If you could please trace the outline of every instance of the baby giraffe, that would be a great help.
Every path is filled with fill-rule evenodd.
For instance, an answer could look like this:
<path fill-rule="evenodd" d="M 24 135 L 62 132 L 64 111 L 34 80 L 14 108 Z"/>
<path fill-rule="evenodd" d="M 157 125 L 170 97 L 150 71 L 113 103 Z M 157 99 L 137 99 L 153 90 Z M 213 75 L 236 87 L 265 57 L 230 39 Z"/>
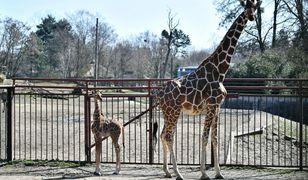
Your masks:
<path fill-rule="evenodd" d="M 93 122 L 91 127 L 95 140 L 95 149 L 96 169 L 94 173 L 94 174 L 100 176 L 101 174 L 100 170 L 101 170 L 100 166 L 102 149 L 102 139 L 105 137 L 111 137 L 113 144 L 115 148 L 116 158 L 116 169 L 114 173 L 112 174 L 119 174 L 120 170 L 120 147 L 118 142 L 121 134 L 122 133 L 123 144 L 124 142 L 124 129 L 121 123 L 117 121 L 113 120 L 105 119 L 105 118 L 99 106 L 99 102 L 103 101 L 102 100 L 101 93 L 100 94 L 99 92 L 95 94 L 95 109 L 93 115 Z"/>

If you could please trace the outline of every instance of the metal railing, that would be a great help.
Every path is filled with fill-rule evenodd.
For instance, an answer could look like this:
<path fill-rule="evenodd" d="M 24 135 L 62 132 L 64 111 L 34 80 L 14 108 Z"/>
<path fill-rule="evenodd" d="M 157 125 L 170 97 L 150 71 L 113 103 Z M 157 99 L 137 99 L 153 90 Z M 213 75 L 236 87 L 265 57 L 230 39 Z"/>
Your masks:
<path fill-rule="evenodd" d="M 152 145 L 152 122 L 157 121 L 161 130 L 163 123 L 163 116 L 158 107 L 151 109 L 154 101 L 152 91 L 159 88 L 166 79 L 89 80 L 74 79 L 15 78 L 12 87 L 2 87 L 4 94 L 12 95 L 5 104 L 6 111 L 0 111 L 1 123 L 0 131 L 1 136 L 0 153 L 1 160 L 23 159 L 42 160 L 87 161 L 94 161 L 94 141 L 90 129 L 93 107 L 92 91 L 103 91 L 104 98 L 101 106 L 107 118 L 114 118 L 125 124 L 125 147 L 122 147 L 122 162 L 127 163 L 162 164 L 162 148 L 159 142 L 156 153 Z M 220 163 L 224 165 L 241 165 L 285 167 L 308 167 L 308 83 L 308 79 L 226 79 L 225 85 L 230 93 L 221 108 L 219 127 Z M 201 137 L 203 122 L 206 118 L 204 114 L 196 116 L 183 115 L 179 118 L 175 141 L 176 156 L 179 164 L 200 164 Z M 103 143 L 102 162 L 114 162 L 115 158 L 111 140 L 107 139 Z M 206 164 L 213 164 L 210 144 L 207 153 Z M 92 86 L 96 81 L 97 87 Z M 3 104 L 1 110 L 5 109 Z"/>

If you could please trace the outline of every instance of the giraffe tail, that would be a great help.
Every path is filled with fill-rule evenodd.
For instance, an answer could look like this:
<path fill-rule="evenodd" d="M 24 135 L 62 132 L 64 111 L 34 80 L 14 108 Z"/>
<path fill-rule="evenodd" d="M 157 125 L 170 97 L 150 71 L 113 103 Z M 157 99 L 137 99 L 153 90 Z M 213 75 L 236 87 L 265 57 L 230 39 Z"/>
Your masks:
<path fill-rule="evenodd" d="M 158 141 L 157 137 L 158 129 L 158 124 L 156 120 L 153 125 L 153 133 L 152 131 L 153 142 L 154 146 L 153 144 L 153 148 L 156 152 L 156 146 Z"/>
<path fill-rule="evenodd" d="M 124 131 L 124 127 L 123 125 L 121 129 L 122 133 L 121 131 L 122 135 L 122 145 L 124 149 L 125 147 L 125 142 Z"/>

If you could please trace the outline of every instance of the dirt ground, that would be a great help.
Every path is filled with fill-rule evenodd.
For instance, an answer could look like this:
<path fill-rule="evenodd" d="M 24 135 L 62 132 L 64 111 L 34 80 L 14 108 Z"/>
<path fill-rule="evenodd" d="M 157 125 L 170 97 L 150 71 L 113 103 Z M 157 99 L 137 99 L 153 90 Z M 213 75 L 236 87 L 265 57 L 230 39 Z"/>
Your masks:
<path fill-rule="evenodd" d="M 83 166 L 60 166 L 36 165 L 26 166 L 23 162 L 11 165 L 3 165 L 0 169 L 0 179 L 10 180 L 13 179 L 19 179 L 23 180 L 34 179 L 78 179 L 93 180 L 126 179 L 148 180 L 151 179 L 167 179 L 163 177 L 164 175 L 161 165 L 141 165 L 123 164 L 119 175 L 113 175 L 112 173 L 115 167 L 115 164 L 102 164 L 102 176 L 94 176 L 93 172 L 95 168 L 95 164 L 90 164 Z M 222 166 L 222 172 L 226 179 L 304 179 L 308 179 L 308 170 L 300 171 L 293 169 L 254 168 L 246 167 L 228 167 Z M 185 179 L 199 179 L 200 175 L 199 166 L 179 166 L 180 171 Z M 214 169 L 210 168 L 207 172 L 210 177 L 214 178 L 215 174 Z M 175 179 L 174 172 L 173 174 L 173 179 Z M 172 167 L 170 167 L 172 173 Z"/>

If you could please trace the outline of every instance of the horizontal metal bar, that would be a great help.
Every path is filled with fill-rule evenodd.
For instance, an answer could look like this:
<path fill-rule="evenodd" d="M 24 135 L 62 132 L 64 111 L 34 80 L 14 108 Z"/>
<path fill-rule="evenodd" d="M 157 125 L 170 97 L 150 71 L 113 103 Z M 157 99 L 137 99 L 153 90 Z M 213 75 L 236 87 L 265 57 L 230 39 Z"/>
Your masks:
<path fill-rule="evenodd" d="M 33 85 L 20 85 L 16 84 L 15 87 L 18 88 L 44 88 L 59 89 L 84 89 L 87 87 L 83 86 L 49 86 Z"/>
<path fill-rule="evenodd" d="M 298 87 L 293 86 L 289 87 L 283 86 L 226 86 L 224 87 L 228 90 L 278 90 L 293 89 L 298 89 Z"/>
<path fill-rule="evenodd" d="M 11 79 L 15 80 L 20 80 L 37 81 L 61 81 L 78 82 L 132 82 L 137 81 L 135 82 L 145 81 L 143 82 L 152 81 L 164 81 L 171 80 L 166 78 L 167 79 L 162 78 L 162 79 L 157 78 L 145 79 L 133 79 L 135 78 L 127 79 L 96 79 L 98 80 L 91 79 L 73 78 L 50 78 L 46 77 L 38 78 L 27 78 L 15 77 Z"/>
<path fill-rule="evenodd" d="M 132 79 L 99 79 L 97 80 L 93 79 L 73 78 L 51 78 L 47 77 L 37 78 L 30 78 L 16 77 L 11 78 L 14 80 L 21 80 L 44 81 L 68 81 L 73 82 L 71 81 L 90 82 L 122 82 L 141 81 L 145 81 L 143 82 L 150 81 L 165 81 L 172 80 L 169 78 L 161 78 L 163 79 L 158 78 L 140 79 L 130 78 Z M 300 79 L 294 78 L 227 78 L 226 77 L 225 82 L 236 81 L 242 81 L 246 82 L 257 81 L 261 82 L 270 81 L 308 81 L 308 79 L 306 78 L 298 78 Z"/>
<path fill-rule="evenodd" d="M 96 87 L 76 86 L 47 86 L 33 85 L 35 86 L 29 85 L 20 85 L 16 84 L 15 87 L 18 88 L 42 88 L 61 89 L 79 89 L 98 90 L 114 90 L 118 89 L 137 90 L 148 90 L 148 86 L 110 86 L 106 87 L 106 86 L 100 87 Z M 298 87 L 292 86 L 288 87 L 284 86 L 225 86 L 227 90 L 289 90 L 287 89 L 294 90 L 299 89 Z M 159 89 L 162 87 L 160 86 L 154 86 L 150 88 L 153 89 Z M 308 87 L 304 87 L 301 89 L 308 89 Z"/>
<path fill-rule="evenodd" d="M 256 81 L 260 82 L 271 81 L 308 81 L 308 79 L 306 78 L 299 78 L 301 79 L 293 78 L 227 78 L 223 81 L 228 82 L 237 81 L 250 82 L 255 81 L 256 83 Z"/>

